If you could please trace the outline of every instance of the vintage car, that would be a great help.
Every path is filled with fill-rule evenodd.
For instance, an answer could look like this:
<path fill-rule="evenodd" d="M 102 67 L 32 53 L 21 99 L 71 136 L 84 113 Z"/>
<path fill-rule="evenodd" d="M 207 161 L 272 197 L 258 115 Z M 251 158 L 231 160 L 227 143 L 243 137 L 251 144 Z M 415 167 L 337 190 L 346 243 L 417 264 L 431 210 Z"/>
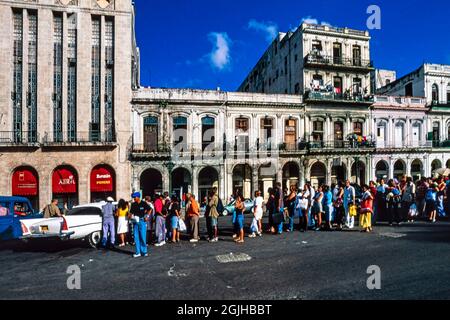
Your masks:
<path fill-rule="evenodd" d="M 84 205 L 76 206 L 64 216 L 55 218 L 26 220 L 21 222 L 23 235 L 21 239 L 27 241 L 35 239 L 47 239 L 76 240 L 80 240 L 84 241 L 94 248 L 98 247 L 102 238 L 102 208 L 107 202 L 100 202 Z"/>
<path fill-rule="evenodd" d="M 22 235 L 21 221 L 29 219 L 33 219 L 42 217 L 42 214 L 35 212 L 30 202 L 27 198 L 19 197 L 0 197 L 0 240 L 14 240 L 19 239 Z"/>

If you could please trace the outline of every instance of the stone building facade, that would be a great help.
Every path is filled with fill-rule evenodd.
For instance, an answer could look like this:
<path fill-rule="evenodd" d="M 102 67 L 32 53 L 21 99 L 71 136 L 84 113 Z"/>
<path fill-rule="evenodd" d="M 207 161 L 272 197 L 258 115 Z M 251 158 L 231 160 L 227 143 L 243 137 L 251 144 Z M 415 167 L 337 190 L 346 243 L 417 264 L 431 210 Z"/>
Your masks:
<path fill-rule="evenodd" d="M 134 47 L 134 8 L 131 0 L 18 0 L 12 1 L 0 0 L 0 18 L 2 25 L 0 32 L 0 163 L 0 195 L 28 196 L 36 208 L 41 208 L 54 197 L 70 206 L 104 198 L 109 195 L 127 198 L 130 191 L 130 168 L 126 147 L 131 141 L 130 103 L 132 96 L 132 84 L 136 86 L 138 75 L 138 50 Z"/>

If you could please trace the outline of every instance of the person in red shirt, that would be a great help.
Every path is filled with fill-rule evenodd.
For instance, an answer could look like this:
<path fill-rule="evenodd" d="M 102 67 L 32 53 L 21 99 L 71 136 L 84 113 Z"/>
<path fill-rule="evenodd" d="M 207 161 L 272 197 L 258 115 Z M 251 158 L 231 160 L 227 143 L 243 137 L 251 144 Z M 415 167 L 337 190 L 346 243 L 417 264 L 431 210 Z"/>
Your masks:
<path fill-rule="evenodd" d="M 363 229 L 362 232 L 371 232 L 372 230 L 371 218 L 373 213 L 373 203 L 374 197 L 370 190 L 370 187 L 366 185 L 363 185 L 363 191 L 364 193 L 362 198 L 360 216 L 360 225 Z"/>

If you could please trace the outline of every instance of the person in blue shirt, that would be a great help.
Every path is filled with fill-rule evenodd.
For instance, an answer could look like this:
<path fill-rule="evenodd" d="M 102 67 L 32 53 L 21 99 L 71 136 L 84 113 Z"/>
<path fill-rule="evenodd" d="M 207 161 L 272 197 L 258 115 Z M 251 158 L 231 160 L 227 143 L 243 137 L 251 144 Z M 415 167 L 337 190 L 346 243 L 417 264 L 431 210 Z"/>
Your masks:
<path fill-rule="evenodd" d="M 386 191 L 388 186 L 386 184 L 384 179 L 380 179 L 377 187 L 377 191 L 375 199 L 374 208 L 374 214 L 372 222 L 372 225 L 376 225 L 376 221 L 379 219 L 383 219 L 386 218 L 386 210 L 387 206 L 386 199 Z"/>
<path fill-rule="evenodd" d="M 324 209 L 326 225 L 325 226 L 326 230 L 331 230 L 332 228 L 332 223 L 331 225 L 333 210 L 333 195 L 331 191 L 329 186 L 325 185 L 324 187 L 323 185 L 323 191 L 324 195 L 322 201 L 322 205 Z"/>
<path fill-rule="evenodd" d="M 427 191 L 425 196 L 426 204 L 426 211 L 429 218 L 430 222 L 434 223 L 436 222 L 437 210 L 437 198 L 438 186 L 436 183 L 432 183 L 434 184 L 431 184 Z"/>

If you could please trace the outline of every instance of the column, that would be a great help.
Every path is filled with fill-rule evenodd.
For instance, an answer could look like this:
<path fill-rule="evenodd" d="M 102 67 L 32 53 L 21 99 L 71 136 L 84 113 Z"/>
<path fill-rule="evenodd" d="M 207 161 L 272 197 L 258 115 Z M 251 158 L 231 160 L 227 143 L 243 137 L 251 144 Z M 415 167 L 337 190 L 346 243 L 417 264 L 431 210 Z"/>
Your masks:
<path fill-rule="evenodd" d="M 409 178 L 410 177 L 412 176 L 411 172 L 411 168 L 412 162 L 411 158 L 408 157 L 406 163 L 406 174 Z"/>
<path fill-rule="evenodd" d="M 331 116 L 332 115 L 328 114 L 326 116 L 326 127 L 325 138 L 324 136 L 325 143 L 329 143 L 331 145 L 332 140 L 333 142 L 332 135 L 332 127 Z"/>
<path fill-rule="evenodd" d="M 251 197 L 253 197 L 255 190 L 256 192 L 259 188 L 258 182 L 259 178 L 258 171 L 260 171 L 257 169 L 259 169 L 255 164 L 252 168 L 252 188 Z"/>
<path fill-rule="evenodd" d="M 191 172 L 192 170 L 192 174 L 191 192 L 193 192 L 195 194 L 199 194 L 198 186 L 199 188 L 198 179 L 199 170 L 200 168 L 196 166 L 193 166 Z"/>
<path fill-rule="evenodd" d="M 331 185 L 331 179 L 332 171 L 333 159 L 329 158 L 326 162 L 326 182 L 325 184 L 329 186 Z"/>
<path fill-rule="evenodd" d="M 299 175 L 300 173 L 299 182 L 299 187 L 303 187 L 306 181 L 306 169 L 304 165 L 305 158 L 303 157 L 301 157 L 299 163 Z"/>
<path fill-rule="evenodd" d="M 394 176 L 394 164 L 395 164 L 393 159 L 391 157 L 389 160 L 389 175 L 388 179 L 392 179 Z"/>
<path fill-rule="evenodd" d="M 220 165 L 219 178 L 219 186 L 220 192 L 219 190 L 220 196 L 220 197 L 224 202 L 225 203 L 227 199 L 228 196 L 226 188 L 227 183 L 226 182 L 227 177 L 226 174 L 225 165 L 223 164 Z"/>

